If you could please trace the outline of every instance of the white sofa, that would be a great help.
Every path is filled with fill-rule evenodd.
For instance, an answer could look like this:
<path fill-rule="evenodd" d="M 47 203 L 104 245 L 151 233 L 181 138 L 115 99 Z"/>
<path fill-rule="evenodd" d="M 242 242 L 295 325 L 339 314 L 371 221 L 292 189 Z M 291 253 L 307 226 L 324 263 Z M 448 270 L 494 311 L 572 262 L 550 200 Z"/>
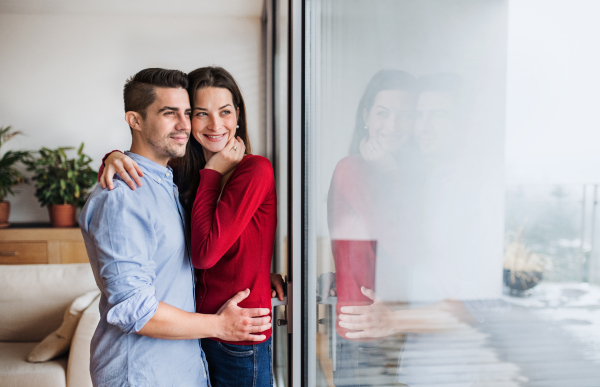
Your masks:
<path fill-rule="evenodd" d="M 68 353 L 57 358 L 43 363 L 29 363 L 26 359 L 32 348 L 61 325 L 66 308 L 79 296 L 97 289 L 91 269 L 89 264 L 58 264 L 54 265 L 0 265 L 0 387 L 92 387 L 89 371 L 90 341 L 99 320 L 98 298 L 85 310 L 78 324 Z"/>

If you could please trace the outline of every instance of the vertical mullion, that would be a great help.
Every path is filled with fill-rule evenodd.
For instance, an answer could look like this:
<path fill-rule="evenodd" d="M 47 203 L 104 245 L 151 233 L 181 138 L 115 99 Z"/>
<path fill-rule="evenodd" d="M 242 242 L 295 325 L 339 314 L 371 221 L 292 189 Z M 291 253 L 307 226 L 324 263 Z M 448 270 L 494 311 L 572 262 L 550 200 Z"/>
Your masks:
<path fill-rule="evenodd" d="M 301 386 L 307 381 L 303 369 L 305 352 L 303 346 L 304 335 L 302 322 L 304 301 L 303 284 L 303 243 L 303 174 L 303 75 L 303 49 L 304 17 L 303 12 L 304 0 L 289 0 L 289 42 L 288 113 L 288 185 L 288 242 L 289 278 L 292 283 L 292 304 L 288 306 L 288 324 L 292 324 L 291 329 L 292 333 L 288 344 L 288 377 L 290 386 Z"/>

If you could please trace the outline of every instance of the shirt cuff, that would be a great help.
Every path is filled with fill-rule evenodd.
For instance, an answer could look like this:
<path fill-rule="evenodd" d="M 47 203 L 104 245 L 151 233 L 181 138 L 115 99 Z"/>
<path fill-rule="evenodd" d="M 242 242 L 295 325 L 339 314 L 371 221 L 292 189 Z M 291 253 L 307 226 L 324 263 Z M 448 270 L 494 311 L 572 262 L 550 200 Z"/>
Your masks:
<path fill-rule="evenodd" d="M 155 291 L 154 287 L 149 287 L 144 289 L 127 299 L 112 307 L 107 314 L 107 322 L 118 327 L 125 333 L 136 333 L 153 317 L 156 312 L 159 303 L 155 295 Z"/>

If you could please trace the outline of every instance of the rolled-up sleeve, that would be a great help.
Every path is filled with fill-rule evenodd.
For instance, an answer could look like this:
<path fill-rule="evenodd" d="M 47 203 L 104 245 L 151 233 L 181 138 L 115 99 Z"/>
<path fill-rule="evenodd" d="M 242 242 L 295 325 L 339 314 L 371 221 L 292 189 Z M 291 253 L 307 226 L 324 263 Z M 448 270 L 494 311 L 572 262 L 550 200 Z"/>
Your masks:
<path fill-rule="evenodd" d="M 109 309 L 107 315 L 107 322 L 116 326 L 126 333 L 138 332 L 154 315 L 158 307 L 158 301 L 153 283 L 155 278 L 155 262 L 152 258 L 157 246 L 157 239 L 154 231 L 152 215 L 146 207 L 140 205 L 136 193 L 123 185 L 117 185 L 113 191 L 107 190 L 95 198 L 92 211 L 88 211 L 90 218 L 86 219 L 88 231 L 94 241 L 97 255 L 97 271 L 100 275 L 101 289 L 107 298 Z"/>

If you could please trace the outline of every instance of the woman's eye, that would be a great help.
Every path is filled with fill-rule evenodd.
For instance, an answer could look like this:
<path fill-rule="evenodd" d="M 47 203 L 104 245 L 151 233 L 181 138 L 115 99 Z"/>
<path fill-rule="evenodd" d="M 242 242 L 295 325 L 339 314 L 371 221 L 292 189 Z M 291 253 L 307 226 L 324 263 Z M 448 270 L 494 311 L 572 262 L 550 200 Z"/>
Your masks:
<path fill-rule="evenodd" d="M 194 115 L 196 117 L 200 116 L 204 116 L 207 114 L 204 112 L 199 112 Z"/>
<path fill-rule="evenodd" d="M 226 110 L 222 111 L 222 114 L 226 115 L 230 114 L 230 110 Z"/>

